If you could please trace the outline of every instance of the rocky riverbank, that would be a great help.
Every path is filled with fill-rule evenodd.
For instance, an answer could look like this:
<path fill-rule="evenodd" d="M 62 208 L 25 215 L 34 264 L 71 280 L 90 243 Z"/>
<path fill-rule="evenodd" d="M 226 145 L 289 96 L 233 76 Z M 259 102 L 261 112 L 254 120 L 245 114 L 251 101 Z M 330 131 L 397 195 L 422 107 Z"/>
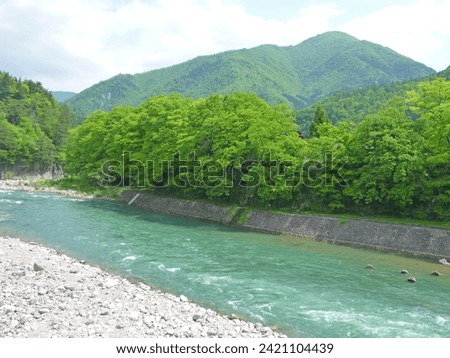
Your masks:
<path fill-rule="evenodd" d="M 76 198 L 80 198 L 84 199 L 93 198 L 93 196 L 83 193 L 78 192 L 74 190 L 66 190 L 60 189 L 53 187 L 39 187 L 36 181 L 30 180 L 14 179 L 9 180 L 0 180 L 0 190 L 19 190 L 33 192 L 37 191 L 41 192 L 54 193 L 68 196 Z"/>
<path fill-rule="evenodd" d="M 134 283 L 124 278 L 116 276 L 37 244 L 24 242 L 18 239 L 0 237 L 0 337 L 203 337 L 286 337 L 258 323 L 248 323 L 233 316 L 227 317 L 193 303 L 183 296 L 178 297 L 158 290 L 142 283 Z"/>

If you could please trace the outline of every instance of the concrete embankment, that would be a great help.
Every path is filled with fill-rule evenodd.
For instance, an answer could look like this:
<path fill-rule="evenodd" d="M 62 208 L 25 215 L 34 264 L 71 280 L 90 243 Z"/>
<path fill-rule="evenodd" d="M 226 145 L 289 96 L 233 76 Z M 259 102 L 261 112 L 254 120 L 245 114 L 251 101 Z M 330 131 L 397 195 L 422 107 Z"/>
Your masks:
<path fill-rule="evenodd" d="M 127 190 L 120 194 L 121 200 L 137 207 L 163 213 L 211 221 L 223 224 L 233 225 L 252 230 L 262 231 L 275 234 L 283 234 L 314 239 L 333 243 L 391 251 L 403 254 L 434 258 L 445 258 L 450 259 L 450 230 L 426 227 L 375 222 L 363 220 L 347 220 L 336 218 L 318 216 L 281 213 L 276 213 L 260 210 L 248 211 L 243 208 L 222 206 L 200 201 L 192 201 Z"/>

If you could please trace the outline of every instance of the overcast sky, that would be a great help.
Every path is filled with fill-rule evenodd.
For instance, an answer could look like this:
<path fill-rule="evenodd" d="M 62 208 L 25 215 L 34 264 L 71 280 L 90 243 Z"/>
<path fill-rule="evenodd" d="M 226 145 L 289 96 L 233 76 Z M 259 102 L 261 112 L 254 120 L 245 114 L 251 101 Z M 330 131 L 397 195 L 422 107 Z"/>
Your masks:
<path fill-rule="evenodd" d="M 226 50 L 253 47 L 261 44 L 294 45 L 316 34 L 334 30 L 344 31 L 358 38 L 378 43 L 423 63 L 437 70 L 442 70 L 450 65 L 450 0 L 334 0 L 327 1 L 295 0 L 52 0 L 0 0 L 0 71 L 6 71 L 15 76 L 42 82 L 47 89 L 55 90 L 79 91 L 119 73 L 138 73 L 175 64 L 197 56 L 216 53 Z"/>

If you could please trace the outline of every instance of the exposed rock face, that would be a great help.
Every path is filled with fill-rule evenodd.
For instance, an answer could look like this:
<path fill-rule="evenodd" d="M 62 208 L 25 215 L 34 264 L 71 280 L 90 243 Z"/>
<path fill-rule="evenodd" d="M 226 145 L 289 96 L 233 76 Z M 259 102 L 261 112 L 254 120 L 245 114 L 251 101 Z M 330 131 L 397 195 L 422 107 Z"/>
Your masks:
<path fill-rule="evenodd" d="M 26 243 L 16 239 L 0 238 L 0 337 L 285 337 L 270 328 L 231 317 L 227 317 L 193 303 L 184 296 L 179 297 L 162 292 L 142 283 L 136 284 L 93 267 L 39 245 Z M 45 270 L 35 268 L 41 262 L 45 262 Z"/>
<path fill-rule="evenodd" d="M 47 167 L 43 168 L 38 165 L 33 165 L 25 167 L 21 165 L 0 165 L 0 179 L 4 179 L 8 178 L 12 175 L 13 178 L 20 178 L 36 180 L 45 179 L 57 179 L 63 176 L 63 172 L 62 168 L 56 165 L 51 165 Z"/>

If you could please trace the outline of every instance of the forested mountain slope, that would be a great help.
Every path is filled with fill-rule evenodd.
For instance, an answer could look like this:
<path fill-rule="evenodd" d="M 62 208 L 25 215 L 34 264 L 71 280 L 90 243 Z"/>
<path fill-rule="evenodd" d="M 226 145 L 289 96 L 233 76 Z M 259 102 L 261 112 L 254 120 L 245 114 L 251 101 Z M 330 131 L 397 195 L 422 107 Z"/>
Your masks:
<path fill-rule="evenodd" d="M 23 81 L 13 77 L 6 73 L 0 72 L 0 176 L 13 171 L 41 173 L 61 164 L 61 149 L 66 141 L 73 117 L 69 109 L 60 105 L 48 91 L 42 87 L 41 83 L 28 80 Z"/>
<path fill-rule="evenodd" d="M 80 120 L 96 109 L 108 110 L 118 105 L 137 105 L 156 95 L 177 93 L 194 98 L 204 98 L 214 94 L 227 94 L 235 92 L 254 93 L 271 104 L 288 103 L 294 108 L 301 108 L 335 92 L 370 85 L 403 81 L 426 76 L 432 74 L 434 70 L 397 53 L 390 49 L 370 42 L 359 40 L 342 32 L 328 32 L 309 39 L 295 46 L 280 47 L 273 45 L 263 45 L 255 48 L 230 51 L 208 56 L 202 56 L 177 65 L 134 75 L 122 74 L 101 82 L 83 91 L 66 102 L 74 111 Z"/>
<path fill-rule="evenodd" d="M 304 108 L 298 110 L 296 115 L 298 124 L 304 133 L 308 133 L 311 124 L 314 118 L 317 108 L 320 107 L 324 109 L 328 117 L 334 124 L 344 120 L 348 120 L 354 122 L 359 122 L 369 114 L 377 113 L 393 98 L 397 96 L 405 96 L 407 91 L 415 90 L 422 81 L 417 79 L 415 80 L 407 81 L 396 83 L 369 86 L 346 91 L 340 91 L 330 96 L 320 99 Z M 450 66 L 447 69 L 422 80 L 432 79 L 438 77 L 450 79 Z"/>

